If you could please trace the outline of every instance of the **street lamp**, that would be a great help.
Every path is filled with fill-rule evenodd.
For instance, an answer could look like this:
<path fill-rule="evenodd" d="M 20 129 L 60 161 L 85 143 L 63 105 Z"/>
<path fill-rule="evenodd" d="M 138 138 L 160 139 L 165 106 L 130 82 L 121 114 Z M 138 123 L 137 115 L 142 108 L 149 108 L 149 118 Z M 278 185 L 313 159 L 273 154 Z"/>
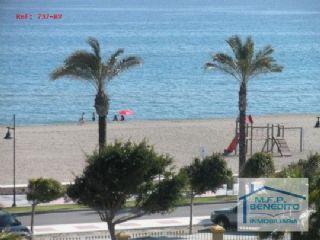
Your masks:
<path fill-rule="evenodd" d="M 10 140 L 8 139 L 12 139 L 12 138 L 10 130 L 13 130 L 13 202 L 12 207 L 16 207 L 16 180 L 15 157 L 15 113 L 13 116 L 13 127 L 7 127 L 7 132 L 4 138 L 5 139 Z"/>

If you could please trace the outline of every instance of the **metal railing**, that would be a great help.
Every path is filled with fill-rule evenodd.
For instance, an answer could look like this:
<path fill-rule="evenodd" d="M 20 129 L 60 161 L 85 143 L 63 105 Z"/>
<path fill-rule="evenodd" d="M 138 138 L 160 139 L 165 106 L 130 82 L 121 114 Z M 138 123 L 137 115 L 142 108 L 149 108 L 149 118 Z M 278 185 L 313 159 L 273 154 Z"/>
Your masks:
<path fill-rule="evenodd" d="M 193 234 L 189 235 L 187 227 L 178 227 L 162 228 L 152 229 L 142 230 L 144 229 L 136 230 L 126 230 L 125 232 L 130 236 L 130 240 L 213 240 L 213 234 L 208 227 L 199 227 L 195 226 Z M 94 232 L 70 233 L 57 234 L 39 235 L 34 237 L 34 240 L 111 240 L 111 238 L 107 231 L 96 231 Z M 223 234 L 223 240 L 261 240 L 255 232 L 244 232 L 228 231 Z M 291 240 L 290 234 L 285 234 L 282 240 Z M 266 240 L 274 240 L 270 237 L 264 238 L 262 239 Z"/>

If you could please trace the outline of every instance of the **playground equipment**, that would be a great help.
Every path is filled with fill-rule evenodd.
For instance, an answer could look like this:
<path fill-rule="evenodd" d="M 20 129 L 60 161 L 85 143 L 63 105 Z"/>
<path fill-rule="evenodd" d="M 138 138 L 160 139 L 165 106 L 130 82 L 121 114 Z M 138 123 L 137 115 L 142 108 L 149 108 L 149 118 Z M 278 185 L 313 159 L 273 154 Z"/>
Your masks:
<path fill-rule="evenodd" d="M 288 157 L 292 155 L 289 147 L 285 138 L 285 134 L 286 130 L 295 130 L 299 131 L 299 149 L 301 153 L 303 150 L 303 127 L 286 127 L 282 124 L 268 124 L 265 126 L 254 126 L 253 121 L 251 115 L 246 117 L 246 152 L 252 156 L 253 152 L 253 141 L 263 141 L 261 152 L 273 153 L 276 147 L 278 153 L 282 156 Z M 239 137 L 239 122 L 237 118 L 236 122 L 235 135 L 228 147 L 224 150 L 224 155 L 228 155 L 233 152 L 237 155 L 237 149 Z"/>
<path fill-rule="evenodd" d="M 236 125 L 236 129 L 235 136 L 227 148 L 227 149 L 224 150 L 224 155 L 227 155 L 233 152 L 234 151 L 236 152 L 237 147 L 239 139 L 239 137 L 238 126 L 239 122 L 237 118 Z M 248 116 L 247 115 L 245 120 L 247 125 L 250 124 L 252 125 L 253 124 L 253 120 L 251 115 Z"/>

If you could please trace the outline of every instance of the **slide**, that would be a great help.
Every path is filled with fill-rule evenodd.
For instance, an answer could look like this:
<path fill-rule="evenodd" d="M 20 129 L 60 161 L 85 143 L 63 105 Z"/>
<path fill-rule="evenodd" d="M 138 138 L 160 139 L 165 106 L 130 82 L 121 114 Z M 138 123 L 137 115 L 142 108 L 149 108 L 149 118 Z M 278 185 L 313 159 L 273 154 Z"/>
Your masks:
<path fill-rule="evenodd" d="M 224 155 L 227 155 L 231 153 L 235 150 L 238 143 L 239 138 L 239 134 L 237 134 L 233 139 L 229 145 L 227 149 L 224 150 Z"/>

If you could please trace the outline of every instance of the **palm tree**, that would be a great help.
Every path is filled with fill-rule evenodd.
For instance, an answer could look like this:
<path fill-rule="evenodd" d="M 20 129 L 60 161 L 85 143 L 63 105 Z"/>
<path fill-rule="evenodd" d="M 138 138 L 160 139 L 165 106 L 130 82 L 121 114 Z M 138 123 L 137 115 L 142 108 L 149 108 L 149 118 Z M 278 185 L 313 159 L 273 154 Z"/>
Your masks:
<path fill-rule="evenodd" d="M 82 50 L 76 51 L 66 58 L 63 65 L 57 68 L 50 74 L 50 79 L 55 80 L 65 76 L 76 80 L 85 80 L 92 84 L 96 90 L 95 102 L 94 106 L 99 118 L 99 150 L 100 152 L 106 142 L 106 118 L 109 108 L 109 98 L 105 90 L 105 85 L 120 73 L 127 69 L 142 63 L 141 59 L 135 56 L 130 56 L 125 58 L 119 59 L 120 55 L 124 53 L 124 49 L 119 49 L 112 54 L 106 61 L 103 61 L 101 56 L 99 43 L 95 38 L 89 37 L 87 42 L 92 48 L 93 52 L 89 52 Z"/>
<path fill-rule="evenodd" d="M 274 72 L 282 72 L 283 67 L 277 64 L 275 60 L 272 56 L 273 48 L 269 45 L 255 53 L 254 47 L 254 43 L 251 37 L 247 37 L 246 41 L 244 44 L 239 36 L 232 36 L 226 41 L 232 50 L 234 55 L 234 57 L 224 53 L 217 53 L 212 55 L 212 61 L 205 64 L 205 69 L 215 69 L 223 73 L 230 75 L 236 79 L 240 84 L 238 105 L 239 109 L 239 176 L 242 177 L 242 172 L 246 159 L 246 129 L 245 124 L 247 101 L 247 85 L 249 80 L 259 75 Z"/>

